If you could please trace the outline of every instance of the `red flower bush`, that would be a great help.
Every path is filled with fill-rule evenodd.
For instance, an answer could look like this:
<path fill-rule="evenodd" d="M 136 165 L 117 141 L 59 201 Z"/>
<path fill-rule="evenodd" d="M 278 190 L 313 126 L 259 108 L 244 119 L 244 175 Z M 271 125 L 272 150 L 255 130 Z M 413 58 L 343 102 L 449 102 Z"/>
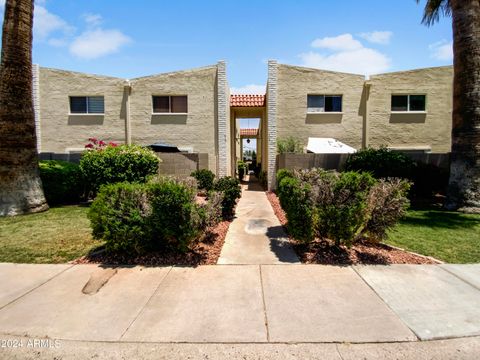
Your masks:
<path fill-rule="evenodd" d="M 116 147 L 119 145 L 118 144 L 114 142 L 109 142 L 108 145 L 105 141 L 97 139 L 97 138 L 92 137 L 88 139 L 89 143 L 85 145 L 85 148 L 88 150 L 102 150 L 108 146 L 112 147 Z"/>

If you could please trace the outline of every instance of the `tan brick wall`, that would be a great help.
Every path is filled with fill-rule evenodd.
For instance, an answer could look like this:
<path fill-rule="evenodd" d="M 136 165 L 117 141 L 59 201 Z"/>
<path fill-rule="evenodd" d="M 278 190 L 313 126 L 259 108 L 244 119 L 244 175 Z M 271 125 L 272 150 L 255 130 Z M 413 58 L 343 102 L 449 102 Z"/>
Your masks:
<path fill-rule="evenodd" d="M 217 66 L 208 67 L 140 78 L 131 80 L 132 90 L 130 98 L 131 130 L 132 142 L 145 145 L 159 141 L 171 143 L 180 147 L 190 147 L 195 152 L 208 153 L 209 161 L 209 168 L 216 173 L 215 130 L 216 104 L 215 91 Z M 152 115 L 152 95 L 188 95 L 188 115 Z"/>
<path fill-rule="evenodd" d="M 383 145 L 400 148 L 430 147 L 433 152 L 449 152 L 451 148 L 451 121 L 452 99 L 453 67 L 444 67 L 430 68 L 384 74 L 372 76 L 368 83 L 371 83 L 368 106 L 369 140 L 370 145 L 376 147 Z M 426 114 L 391 114 L 391 94 L 426 94 Z"/>
<path fill-rule="evenodd" d="M 159 173 L 163 175 L 173 175 L 177 176 L 184 177 L 190 176 L 191 173 L 196 170 L 208 168 L 208 154 L 200 153 L 193 154 L 183 153 L 157 153 L 157 156 L 162 160 L 159 166 Z"/>
<path fill-rule="evenodd" d="M 40 68 L 39 73 L 40 111 L 41 127 L 40 131 L 41 137 L 41 152 L 50 152 L 65 153 L 68 148 L 83 148 L 89 137 L 97 137 L 108 141 L 125 142 L 125 123 L 124 104 L 125 100 L 123 94 L 124 80 L 122 79 L 44 68 Z M 95 95 L 104 96 L 105 115 L 70 115 L 69 96 L 93 96 Z"/>
<path fill-rule="evenodd" d="M 298 137 L 306 147 L 309 137 L 328 137 L 335 138 L 355 148 L 360 148 L 362 143 L 363 110 L 362 106 L 363 102 L 362 96 L 364 83 L 364 76 L 313 69 L 279 64 L 277 78 L 277 110 L 276 115 L 277 137 L 279 139 L 289 136 Z M 342 108 L 343 114 L 330 114 L 326 113 L 311 115 L 307 115 L 307 94 L 330 95 L 342 95 Z"/>

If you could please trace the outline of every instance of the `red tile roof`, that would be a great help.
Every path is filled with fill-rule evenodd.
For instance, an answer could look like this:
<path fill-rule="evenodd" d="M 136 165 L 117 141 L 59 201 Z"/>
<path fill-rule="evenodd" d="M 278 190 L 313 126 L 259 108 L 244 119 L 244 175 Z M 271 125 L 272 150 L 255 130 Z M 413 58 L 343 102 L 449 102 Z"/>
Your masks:
<path fill-rule="evenodd" d="M 258 134 L 258 129 L 256 128 L 249 128 L 245 129 L 240 129 L 240 135 L 243 136 L 257 136 Z"/>
<path fill-rule="evenodd" d="M 249 94 L 247 95 L 231 95 L 230 98 L 230 106 L 235 107 L 264 107 L 265 105 L 265 95 L 257 95 Z"/>

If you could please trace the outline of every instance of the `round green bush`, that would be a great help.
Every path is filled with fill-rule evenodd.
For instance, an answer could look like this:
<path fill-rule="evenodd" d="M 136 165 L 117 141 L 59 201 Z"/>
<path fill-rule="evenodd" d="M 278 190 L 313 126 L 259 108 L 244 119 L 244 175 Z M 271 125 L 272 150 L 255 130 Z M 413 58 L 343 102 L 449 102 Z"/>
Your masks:
<path fill-rule="evenodd" d="M 192 172 L 190 176 L 194 177 L 197 181 L 199 190 L 200 189 L 204 189 L 208 191 L 210 191 L 213 187 L 213 186 L 215 175 L 213 172 L 207 169 L 201 169 L 193 172 Z"/>
<path fill-rule="evenodd" d="M 233 215 L 233 211 L 236 204 L 236 200 L 241 197 L 241 191 L 240 184 L 239 180 L 233 177 L 227 177 L 229 176 L 218 179 L 215 183 L 213 189 L 222 193 L 223 195 L 222 207 L 222 211 L 223 217 L 229 217 Z"/>
<path fill-rule="evenodd" d="M 39 161 L 40 176 L 43 184 L 44 193 L 47 201 L 50 205 L 67 204 L 78 203 L 84 191 L 84 185 L 82 175 L 78 164 L 76 164 L 64 161 L 52 160 Z"/>
<path fill-rule="evenodd" d="M 88 150 L 84 152 L 80 161 L 80 169 L 82 173 L 89 191 L 95 195 L 101 185 L 122 182 L 137 182 L 142 183 L 146 182 L 149 176 L 157 174 L 160 160 L 152 150 L 135 145 L 123 145 L 121 146 L 107 146 L 106 148 L 98 150 Z"/>
<path fill-rule="evenodd" d="M 88 214 L 95 238 L 106 240 L 106 251 L 118 251 L 136 254 L 145 252 L 149 250 L 168 249 L 183 252 L 187 251 L 190 244 L 197 236 L 204 223 L 199 207 L 195 202 L 195 192 L 188 186 L 174 179 L 164 178 L 164 179 L 144 184 L 127 182 L 105 185 L 101 187 L 99 192 L 92 204 Z"/>

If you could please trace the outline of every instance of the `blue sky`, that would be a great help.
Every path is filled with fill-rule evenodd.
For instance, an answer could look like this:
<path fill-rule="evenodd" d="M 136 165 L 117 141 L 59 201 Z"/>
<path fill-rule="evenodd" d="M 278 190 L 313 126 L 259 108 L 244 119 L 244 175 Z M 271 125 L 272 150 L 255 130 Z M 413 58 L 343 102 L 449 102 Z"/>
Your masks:
<path fill-rule="evenodd" d="M 415 0 L 387 1 L 382 0 L 292 1 L 249 0 L 237 1 L 177 1 L 41 0 L 36 2 L 33 61 L 41 66 L 129 78 L 213 64 L 222 59 L 227 61 L 229 83 L 235 92 L 260 92 L 266 80 L 266 61 L 272 58 L 284 63 L 366 74 L 452 64 L 451 45 L 452 32 L 450 19 L 444 19 L 429 29 L 420 23 L 424 2 L 417 6 Z M 0 9 L 3 13 L 4 0 L 0 0 Z"/>

